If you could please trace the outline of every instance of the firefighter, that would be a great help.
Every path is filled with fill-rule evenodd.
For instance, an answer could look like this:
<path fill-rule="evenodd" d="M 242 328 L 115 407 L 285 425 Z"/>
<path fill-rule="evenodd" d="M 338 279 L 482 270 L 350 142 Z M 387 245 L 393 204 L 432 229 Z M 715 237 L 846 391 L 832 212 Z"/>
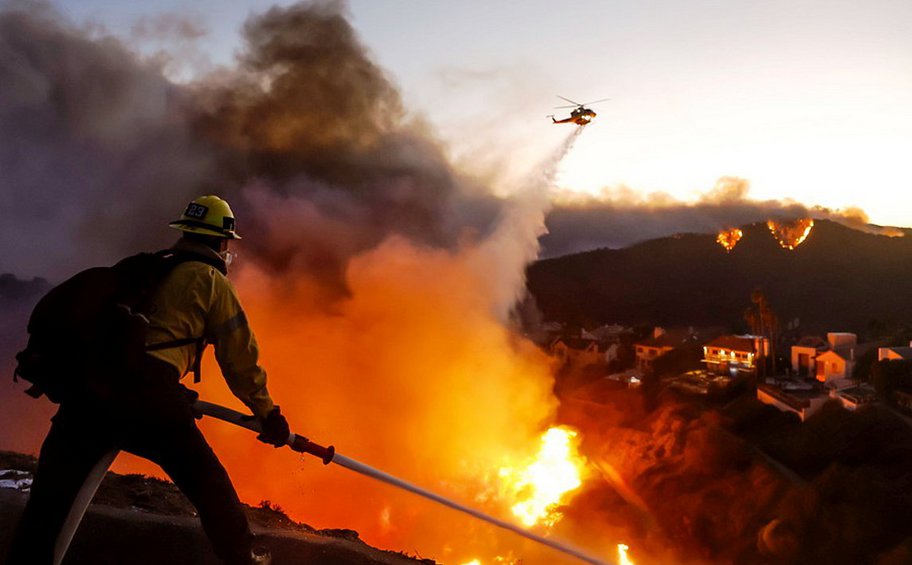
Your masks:
<path fill-rule="evenodd" d="M 196 396 L 180 384 L 180 379 L 197 366 L 206 341 L 214 345 L 216 359 L 232 393 L 240 399 L 263 425 L 259 440 L 278 447 L 286 443 L 290 432 L 286 420 L 266 389 L 266 374 L 258 362 L 258 347 L 234 288 L 226 277 L 231 239 L 241 239 L 235 230 L 235 218 L 226 200 L 210 195 L 192 200 L 181 217 L 168 225 L 183 232 L 174 249 L 200 259 L 181 262 L 168 274 L 157 291 L 147 333 L 147 353 L 137 374 L 123 380 L 123 389 L 113 399 L 84 397 L 77 402 L 63 400 L 41 449 L 31 493 L 8 555 L 7 565 L 51 564 L 56 540 L 75 497 L 90 471 L 104 455 L 118 448 L 157 462 L 196 507 L 203 527 L 219 557 L 229 565 L 270 563 L 269 551 L 255 544 L 246 517 L 228 474 L 197 427 L 191 405 Z M 183 343 L 179 346 L 155 347 L 169 342 Z"/>

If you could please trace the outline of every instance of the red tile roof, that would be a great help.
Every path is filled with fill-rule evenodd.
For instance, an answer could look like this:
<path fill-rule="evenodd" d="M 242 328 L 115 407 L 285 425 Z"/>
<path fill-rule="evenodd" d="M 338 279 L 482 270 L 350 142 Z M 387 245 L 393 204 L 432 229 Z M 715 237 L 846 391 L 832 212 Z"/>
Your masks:
<path fill-rule="evenodd" d="M 755 338 L 731 335 L 725 335 L 716 338 L 707 343 L 705 347 L 710 347 L 743 352 L 756 352 L 755 343 Z"/>

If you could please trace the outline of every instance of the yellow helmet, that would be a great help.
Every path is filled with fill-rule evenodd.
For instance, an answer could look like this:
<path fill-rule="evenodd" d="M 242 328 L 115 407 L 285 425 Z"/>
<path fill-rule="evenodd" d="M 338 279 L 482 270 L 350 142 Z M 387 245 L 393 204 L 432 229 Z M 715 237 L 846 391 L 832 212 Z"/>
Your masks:
<path fill-rule="evenodd" d="M 186 232 L 232 239 L 242 239 L 235 231 L 235 218 L 227 202 L 217 196 L 211 195 L 206 195 L 197 198 L 190 202 L 180 219 L 169 223 L 170 227 Z"/>

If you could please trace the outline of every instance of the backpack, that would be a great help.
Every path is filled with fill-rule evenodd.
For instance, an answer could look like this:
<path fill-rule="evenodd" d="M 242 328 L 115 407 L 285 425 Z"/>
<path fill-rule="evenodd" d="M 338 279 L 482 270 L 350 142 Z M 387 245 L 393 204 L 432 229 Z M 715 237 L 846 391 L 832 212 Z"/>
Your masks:
<path fill-rule="evenodd" d="M 166 250 L 153 253 L 143 253 L 125 258 L 113 266 L 91 268 L 78 273 L 52 289 L 36 304 L 28 323 L 29 338 L 26 349 L 16 354 L 17 366 L 14 373 L 14 380 L 21 378 L 33 385 L 24 392 L 35 398 L 45 395 L 53 402 L 58 403 L 65 399 L 90 395 L 101 398 L 109 396 L 124 385 L 124 379 L 140 368 L 147 351 L 171 348 L 197 343 L 197 357 L 194 368 L 198 381 L 200 358 L 206 343 L 204 337 L 189 337 L 147 346 L 145 342 L 154 295 L 166 276 L 178 265 L 187 261 L 202 261 L 224 271 L 224 265 L 204 256 L 173 250 Z"/>

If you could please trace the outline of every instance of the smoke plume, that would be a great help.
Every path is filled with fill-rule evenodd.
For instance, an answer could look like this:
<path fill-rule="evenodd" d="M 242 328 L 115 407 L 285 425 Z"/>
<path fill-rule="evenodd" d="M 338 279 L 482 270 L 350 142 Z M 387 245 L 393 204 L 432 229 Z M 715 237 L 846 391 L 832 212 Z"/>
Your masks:
<path fill-rule="evenodd" d="M 167 81 L 156 61 L 144 61 L 114 37 L 92 39 L 45 8 L 8 6 L 0 15 L 0 83 L 5 84 L 0 97 L 0 162 L 5 173 L 0 181 L 0 235 L 5 243 L 0 253 L 0 266 L 8 271 L 57 279 L 85 265 L 109 263 L 130 252 L 165 245 L 172 236 L 160 229 L 163 220 L 177 215 L 188 198 L 211 191 L 231 199 L 241 228 L 257 232 L 244 254 L 278 272 L 293 269 L 319 273 L 324 284 L 340 286 L 346 259 L 396 233 L 433 246 L 452 248 L 467 228 L 484 235 L 498 215 L 499 203 L 450 168 L 436 143 L 424 134 L 420 124 L 407 122 L 395 87 L 382 70 L 371 61 L 344 16 L 341 2 L 274 8 L 244 26 L 246 46 L 237 66 L 183 87 Z M 292 221 L 288 213 L 299 214 L 302 221 Z"/>
<path fill-rule="evenodd" d="M 605 191 L 600 197 L 578 198 L 555 205 L 547 218 L 548 234 L 541 239 L 543 257 L 552 257 L 604 247 L 621 248 L 638 242 L 679 233 L 716 233 L 724 229 L 741 226 L 770 219 L 793 219 L 803 217 L 832 220 L 857 230 L 892 237 L 902 236 L 905 232 L 896 228 L 870 225 L 866 214 L 859 208 L 832 210 L 818 206 L 807 206 L 795 202 L 774 200 L 761 201 L 749 198 L 749 181 L 734 177 L 723 177 L 695 203 L 683 202 L 661 192 L 645 195 L 625 187 Z"/>

